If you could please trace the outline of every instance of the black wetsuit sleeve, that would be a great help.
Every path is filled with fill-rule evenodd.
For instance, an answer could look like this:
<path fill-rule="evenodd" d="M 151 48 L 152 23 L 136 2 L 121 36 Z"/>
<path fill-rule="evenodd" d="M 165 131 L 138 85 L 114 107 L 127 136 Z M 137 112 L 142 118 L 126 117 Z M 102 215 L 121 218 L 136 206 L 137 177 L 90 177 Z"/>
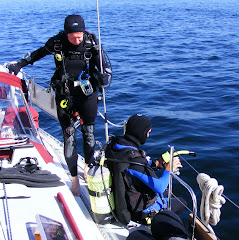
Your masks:
<path fill-rule="evenodd" d="M 46 43 L 45 46 L 42 47 L 36 50 L 31 53 L 31 60 L 28 62 L 31 64 L 50 54 L 53 54 L 54 52 L 54 37 L 50 38 Z"/>
<path fill-rule="evenodd" d="M 93 52 L 93 58 L 95 63 L 98 70 L 100 71 L 100 56 L 99 51 L 96 52 L 99 54 L 94 54 Z M 108 68 L 109 68 L 109 66 L 106 60 L 104 52 L 102 45 L 101 44 L 102 60 L 102 65 L 103 69 Z M 96 34 L 92 34 L 92 37 L 96 44 L 99 46 L 99 42 L 95 35 Z"/>
<path fill-rule="evenodd" d="M 109 66 L 105 58 L 103 48 L 101 49 L 102 51 L 102 65 L 103 69 L 108 68 L 109 68 Z M 99 71 L 100 71 L 100 54 L 99 54 L 97 55 L 96 55 L 95 59 L 96 65 Z"/>
<path fill-rule="evenodd" d="M 47 55 L 51 54 L 50 53 L 46 48 L 45 46 L 43 47 L 42 47 L 31 53 L 31 61 L 30 59 L 29 63 L 32 64 L 37 61 L 46 56 Z"/>

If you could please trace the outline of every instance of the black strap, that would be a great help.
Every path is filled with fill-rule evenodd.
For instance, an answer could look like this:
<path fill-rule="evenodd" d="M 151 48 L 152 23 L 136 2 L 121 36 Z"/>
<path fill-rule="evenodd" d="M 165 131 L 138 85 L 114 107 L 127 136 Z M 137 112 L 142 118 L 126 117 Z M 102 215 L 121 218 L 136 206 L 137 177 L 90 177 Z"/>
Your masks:
<path fill-rule="evenodd" d="M 111 193 L 111 188 L 106 189 L 107 191 L 108 192 L 104 191 L 100 192 L 93 191 L 89 189 L 88 188 L 89 194 L 90 195 L 94 197 L 98 197 L 107 196 Z"/>
<path fill-rule="evenodd" d="M 143 166 L 147 168 L 150 168 L 148 169 L 155 171 L 147 164 L 137 162 L 127 161 L 123 161 L 118 159 L 106 158 L 107 161 L 109 161 L 117 163 L 127 163 L 131 165 L 136 165 Z"/>

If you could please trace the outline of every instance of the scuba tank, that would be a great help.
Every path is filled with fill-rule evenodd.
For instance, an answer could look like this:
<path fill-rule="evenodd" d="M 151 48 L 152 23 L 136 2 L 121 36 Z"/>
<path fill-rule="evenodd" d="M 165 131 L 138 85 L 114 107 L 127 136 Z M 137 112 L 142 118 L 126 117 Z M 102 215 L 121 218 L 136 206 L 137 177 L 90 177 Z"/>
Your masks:
<path fill-rule="evenodd" d="M 107 168 L 103 166 L 92 166 L 89 170 L 87 175 L 88 187 L 88 192 L 89 190 L 91 208 L 93 213 L 93 218 L 96 223 L 109 223 L 113 217 L 111 213 L 111 211 L 115 209 L 114 198 L 113 193 L 111 188 L 112 186 L 112 181 L 111 174 L 108 168 Z"/>
<path fill-rule="evenodd" d="M 104 166 L 105 157 L 105 153 L 100 143 L 97 141 L 95 143 L 100 144 L 101 149 L 95 152 L 94 156 L 95 158 L 94 165 L 91 166 L 87 174 L 88 190 L 89 192 L 91 208 L 93 213 L 93 218 L 96 223 L 100 223 L 102 224 L 111 222 L 111 220 L 113 217 L 113 212 L 115 208 L 114 198 L 112 190 L 112 179 L 111 174 L 108 168 Z"/>

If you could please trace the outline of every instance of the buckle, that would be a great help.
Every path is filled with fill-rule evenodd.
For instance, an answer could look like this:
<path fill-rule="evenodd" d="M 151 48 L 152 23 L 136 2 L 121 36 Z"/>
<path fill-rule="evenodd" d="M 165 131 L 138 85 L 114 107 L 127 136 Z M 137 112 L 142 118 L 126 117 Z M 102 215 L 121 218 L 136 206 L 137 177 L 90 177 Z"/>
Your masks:
<path fill-rule="evenodd" d="M 91 59 L 92 55 L 92 53 L 88 51 L 86 52 L 84 52 L 84 58 L 88 60 Z"/>

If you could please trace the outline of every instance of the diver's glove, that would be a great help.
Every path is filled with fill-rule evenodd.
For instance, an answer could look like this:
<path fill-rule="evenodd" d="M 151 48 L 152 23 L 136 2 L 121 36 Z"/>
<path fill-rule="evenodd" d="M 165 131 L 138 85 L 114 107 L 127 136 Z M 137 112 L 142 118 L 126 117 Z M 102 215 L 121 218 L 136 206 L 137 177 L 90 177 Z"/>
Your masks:
<path fill-rule="evenodd" d="M 94 77 L 98 82 L 100 86 L 104 86 L 107 85 L 111 76 L 111 72 L 112 73 L 110 69 L 106 68 L 105 67 L 103 75 L 102 73 L 98 71 L 93 73 Z"/>
<path fill-rule="evenodd" d="M 31 60 L 30 54 L 31 55 L 29 52 L 23 56 L 23 59 L 22 59 L 16 63 L 11 64 L 7 66 L 9 70 L 9 73 L 14 73 L 14 75 L 17 75 L 19 73 L 20 69 L 28 65 L 30 60 Z"/>
<path fill-rule="evenodd" d="M 107 85 L 108 84 L 109 76 L 107 73 L 103 73 L 103 75 L 102 73 L 99 79 L 100 85 L 103 86 Z"/>
<path fill-rule="evenodd" d="M 22 67 L 26 66 L 28 63 L 26 60 L 23 59 L 19 61 L 19 62 L 8 65 L 9 73 L 14 73 L 12 74 L 17 75 Z"/>
<path fill-rule="evenodd" d="M 156 159 L 152 160 L 151 166 L 154 171 L 156 171 L 163 168 L 165 169 L 170 161 L 170 154 L 168 151 L 164 153 L 164 155 L 163 153 L 159 159 Z M 175 154 L 174 154 L 175 156 L 177 155 Z"/>
<path fill-rule="evenodd" d="M 108 78 L 109 78 L 107 73 L 103 73 L 103 74 L 99 72 L 95 73 L 94 72 L 94 77 L 98 82 L 100 86 L 103 86 L 108 84 Z"/>
<path fill-rule="evenodd" d="M 161 158 L 157 159 L 152 160 L 151 167 L 154 171 L 156 171 L 160 169 L 165 168 L 165 163 L 163 159 Z"/>

